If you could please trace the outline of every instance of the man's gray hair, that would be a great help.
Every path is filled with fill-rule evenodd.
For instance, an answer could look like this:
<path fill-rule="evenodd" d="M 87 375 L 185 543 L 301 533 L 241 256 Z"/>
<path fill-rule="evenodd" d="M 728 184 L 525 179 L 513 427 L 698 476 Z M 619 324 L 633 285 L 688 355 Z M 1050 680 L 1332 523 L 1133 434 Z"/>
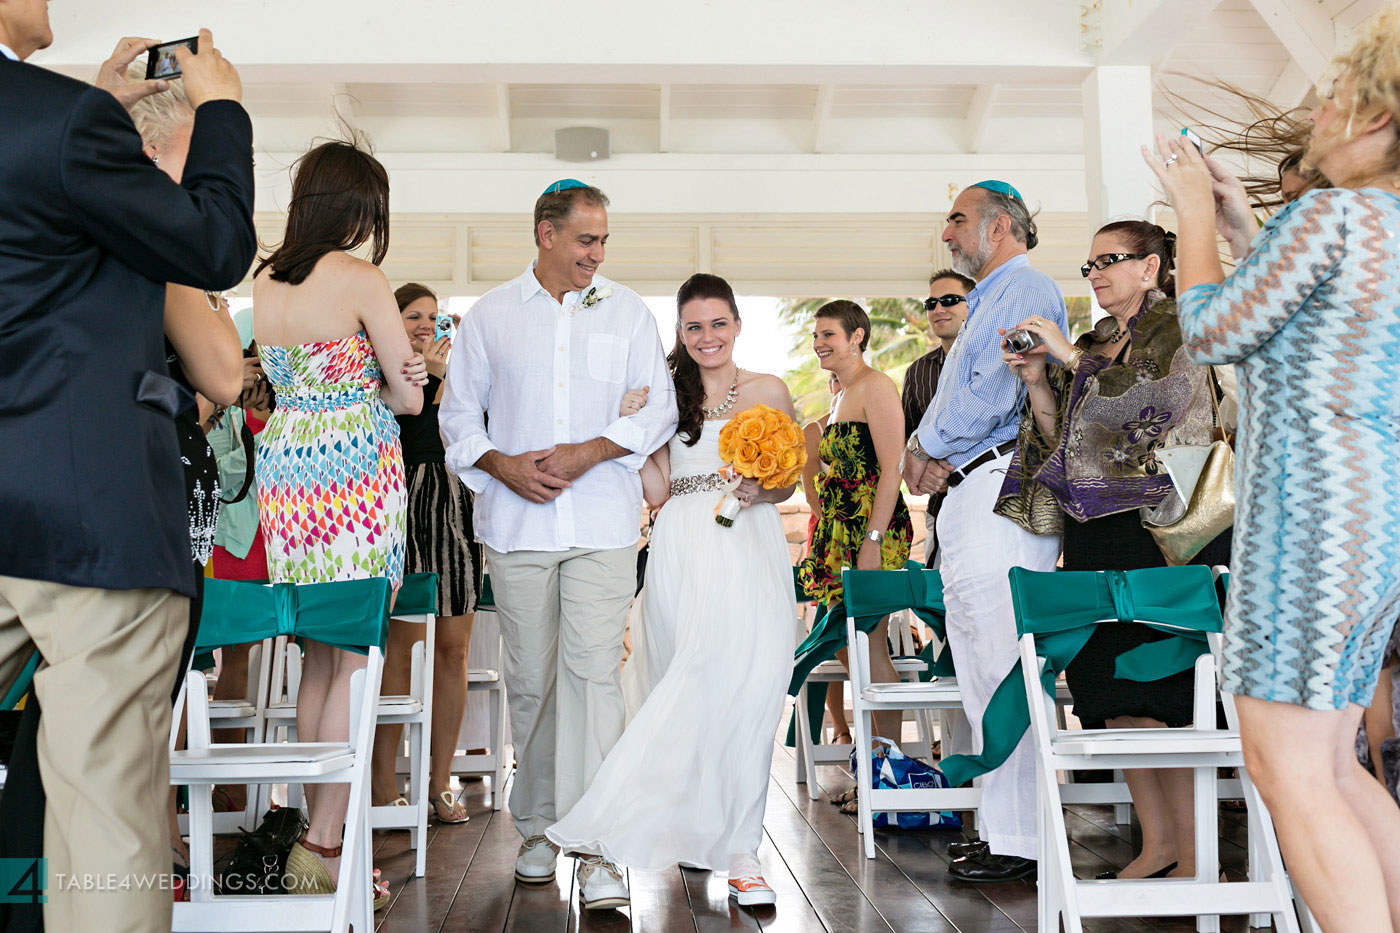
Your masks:
<path fill-rule="evenodd" d="M 540 222 L 548 221 L 557 231 L 573 211 L 576 204 L 581 201 L 588 204 L 607 208 L 610 202 L 606 195 L 595 186 L 581 186 L 545 193 L 538 198 L 534 210 L 534 238 L 536 246 L 540 246 L 539 227 Z"/>
<path fill-rule="evenodd" d="M 1010 230 L 1015 239 L 1026 246 L 1027 250 L 1034 249 L 1038 242 L 1038 233 L 1033 215 L 1021 199 L 986 188 L 981 188 L 983 199 L 978 209 L 979 223 L 979 236 L 984 237 L 997 217 L 1005 213 L 1010 218 Z"/>

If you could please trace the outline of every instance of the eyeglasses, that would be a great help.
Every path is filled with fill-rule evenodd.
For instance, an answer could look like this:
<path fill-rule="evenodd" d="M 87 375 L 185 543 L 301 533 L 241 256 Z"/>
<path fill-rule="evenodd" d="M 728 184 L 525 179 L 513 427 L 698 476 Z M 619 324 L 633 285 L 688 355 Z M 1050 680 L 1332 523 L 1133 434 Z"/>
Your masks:
<path fill-rule="evenodd" d="M 1102 271 L 1112 265 L 1125 260 L 1134 260 L 1147 258 L 1151 253 L 1110 253 L 1104 254 L 1084 263 L 1080 268 L 1081 273 L 1084 278 L 1088 278 L 1092 270 Z"/>
<path fill-rule="evenodd" d="M 958 304 L 966 301 L 966 296 L 955 294 L 949 294 L 944 296 L 934 297 L 930 297 L 924 300 L 924 307 L 926 312 L 930 312 L 939 306 L 950 308 Z"/>

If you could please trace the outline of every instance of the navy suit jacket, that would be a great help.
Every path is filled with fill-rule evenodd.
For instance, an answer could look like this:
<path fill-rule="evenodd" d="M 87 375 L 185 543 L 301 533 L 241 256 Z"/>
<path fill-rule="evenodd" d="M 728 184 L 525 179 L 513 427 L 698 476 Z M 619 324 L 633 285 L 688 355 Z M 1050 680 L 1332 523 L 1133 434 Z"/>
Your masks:
<path fill-rule="evenodd" d="M 231 288 L 243 278 L 255 255 L 251 123 L 236 101 L 212 101 L 198 108 L 182 184 L 176 184 L 145 157 L 132 121 L 111 93 L 0 55 L 0 575 L 106 589 L 157 587 L 193 594 L 194 578 L 183 476 L 172 417 L 180 402 L 167 373 L 163 341 L 163 308 L 166 281 L 211 290 Z"/>

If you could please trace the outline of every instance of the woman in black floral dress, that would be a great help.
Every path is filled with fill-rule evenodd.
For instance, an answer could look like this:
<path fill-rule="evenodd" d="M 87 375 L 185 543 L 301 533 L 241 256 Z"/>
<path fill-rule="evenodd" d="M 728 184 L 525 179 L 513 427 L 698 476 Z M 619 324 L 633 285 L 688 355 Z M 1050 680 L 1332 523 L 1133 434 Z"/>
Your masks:
<path fill-rule="evenodd" d="M 841 573 L 842 569 L 900 569 L 909 557 L 913 531 L 910 515 L 901 495 L 898 465 L 904 442 L 903 413 L 898 390 L 890 377 L 866 364 L 862 354 L 869 342 L 870 318 L 859 305 L 845 300 L 830 302 L 817 311 L 813 344 L 822 368 L 837 375 L 843 390 L 819 444 L 820 457 L 830 470 L 818 479 L 822 510 L 808 556 L 799 567 L 799 579 L 807 594 L 821 604 L 818 621 L 798 651 L 789 692 L 795 694 L 812 668 L 834 656 L 847 664 L 845 614 L 842 604 Z M 873 682 L 894 682 L 898 679 L 888 652 L 886 619 L 870 627 L 870 675 Z M 875 714 L 875 733 L 898 741 L 901 712 Z"/>

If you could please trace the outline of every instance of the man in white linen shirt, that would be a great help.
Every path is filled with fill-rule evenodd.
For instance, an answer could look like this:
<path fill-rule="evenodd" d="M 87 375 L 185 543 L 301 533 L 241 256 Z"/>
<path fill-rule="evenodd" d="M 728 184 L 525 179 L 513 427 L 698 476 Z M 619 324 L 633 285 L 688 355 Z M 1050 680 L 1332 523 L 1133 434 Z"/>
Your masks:
<path fill-rule="evenodd" d="M 508 805 L 523 842 L 514 868 L 517 880 L 542 884 L 553 880 L 558 849 L 542 834 L 577 802 L 624 728 L 625 712 L 619 676 L 627 613 L 634 594 L 642 493 L 639 472 L 647 456 L 674 435 L 677 422 L 675 395 L 654 318 L 635 292 L 597 275 L 608 235 L 605 194 L 574 179 L 553 183 L 535 204 L 536 260 L 521 276 L 485 294 L 465 316 L 450 360 L 439 418 L 448 467 L 475 493 L 475 531 L 484 546 L 504 642 L 504 671 L 518 767 Z M 579 883 L 585 909 L 615 908 L 630 902 L 618 868 L 594 852 L 579 862 Z M 649 386 L 649 399 L 639 412 L 618 416 L 624 392 Z"/>

